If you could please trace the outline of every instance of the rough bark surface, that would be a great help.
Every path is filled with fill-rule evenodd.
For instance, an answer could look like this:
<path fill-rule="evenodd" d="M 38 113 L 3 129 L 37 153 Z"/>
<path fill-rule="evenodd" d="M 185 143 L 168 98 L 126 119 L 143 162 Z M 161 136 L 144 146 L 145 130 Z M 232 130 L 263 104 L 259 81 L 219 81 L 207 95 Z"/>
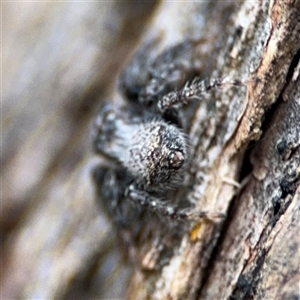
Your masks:
<path fill-rule="evenodd" d="M 2 162 L 1 175 L 3 194 L 1 222 L 2 236 L 1 299 L 8 299 L 230 299 L 300 299 L 300 77 L 300 0 L 266 0 L 260 1 L 167 2 L 134 4 L 129 3 L 3 3 L 3 41 Z M 240 78 L 248 82 L 245 88 L 217 91 L 187 113 L 192 162 L 182 189 L 169 195 L 175 200 L 184 197 L 202 210 L 226 213 L 225 219 L 216 223 L 204 220 L 190 224 L 165 224 L 163 219 L 149 214 L 141 222 L 138 242 L 131 248 L 121 248 L 116 240 L 116 230 L 98 208 L 90 171 L 100 161 L 91 153 L 90 124 L 99 105 L 109 94 L 113 102 L 125 102 L 115 83 L 135 49 L 145 49 L 144 59 L 153 59 L 164 50 L 190 39 L 197 41 L 196 58 L 200 77 Z M 131 257 L 128 264 L 123 261 L 122 256 Z M 147 49 L 150 40 L 155 40 L 155 45 Z M 134 259 L 127 252 L 134 251 Z"/>

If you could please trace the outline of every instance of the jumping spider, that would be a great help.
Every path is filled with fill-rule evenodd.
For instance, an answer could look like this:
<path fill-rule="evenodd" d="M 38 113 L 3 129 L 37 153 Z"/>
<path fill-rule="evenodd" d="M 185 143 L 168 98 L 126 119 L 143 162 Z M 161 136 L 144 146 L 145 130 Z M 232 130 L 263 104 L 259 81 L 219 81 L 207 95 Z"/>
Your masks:
<path fill-rule="evenodd" d="M 192 81 L 188 82 L 180 89 L 176 90 L 179 80 L 183 81 L 178 75 L 183 68 L 191 70 L 186 61 L 175 63 L 168 63 L 162 66 L 162 72 L 150 72 L 149 80 L 145 87 L 140 88 L 132 87 L 127 87 L 128 107 L 117 107 L 112 104 L 106 104 L 99 113 L 94 124 L 93 137 L 94 150 L 99 153 L 113 160 L 115 164 L 115 169 L 109 168 L 110 176 L 108 189 L 116 189 L 108 195 L 116 211 L 119 202 L 129 200 L 137 207 L 146 207 L 150 210 L 171 219 L 188 220 L 198 220 L 204 217 L 212 217 L 217 216 L 193 209 L 183 209 L 163 199 L 166 191 L 180 186 L 185 171 L 189 160 L 188 138 L 181 127 L 180 117 L 177 109 L 180 105 L 185 104 L 194 99 L 201 99 L 201 95 L 215 88 L 220 88 L 226 85 L 239 86 L 243 84 L 240 80 L 226 81 L 219 79 L 206 80 L 202 81 L 196 76 Z M 187 50 L 188 46 L 177 46 L 176 51 Z M 122 179 L 116 181 L 116 176 L 120 176 L 120 172 Z M 104 192 L 109 193 L 104 185 Z M 158 64 L 156 60 L 153 65 Z"/>

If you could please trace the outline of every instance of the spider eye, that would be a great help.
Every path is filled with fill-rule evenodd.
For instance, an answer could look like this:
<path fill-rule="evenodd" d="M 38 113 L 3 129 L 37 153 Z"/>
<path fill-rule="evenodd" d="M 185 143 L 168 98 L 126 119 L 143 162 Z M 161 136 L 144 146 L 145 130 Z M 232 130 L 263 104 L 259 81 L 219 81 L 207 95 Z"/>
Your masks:
<path fill-rule="evenodd" d="M 176 169 L 178 169 L 182 167 L 185 161 L 185 157 L 183 152 L 179 151 L 171 151 L 171 152 L 168 157 L 168 161 L 171 168 Z"/>

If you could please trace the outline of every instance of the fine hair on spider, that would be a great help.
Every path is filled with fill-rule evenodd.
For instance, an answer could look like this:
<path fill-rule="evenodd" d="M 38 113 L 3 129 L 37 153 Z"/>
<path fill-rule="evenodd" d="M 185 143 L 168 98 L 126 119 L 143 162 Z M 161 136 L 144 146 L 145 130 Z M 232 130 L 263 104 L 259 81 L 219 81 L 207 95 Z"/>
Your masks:
<path fill-rule="evenodd" d="M 223 217 L 222 214 L 200 211 L 193 208 L 181 208 L 164 200 L 162 195 L 165 191 L 179 187 L 189 160 L 188 141 L 187 136 L 177 124 L 172 124 L 164 117 L 169 114 L 174 114 L 175 106 L 185 104 L 194 99 L 201 100 L 201 95 L 214 89 L 229 86 L 243 86 L 245 82 L 238 80 L 225 80 L 219 79 L 201 80 L 197 76 L 192 82 L 187 82 L 183 88 L 176 91 L 172 91 L 159 98 L 156 105 L 156 110 L 152 112 L 142 112 L 138 115 L 109 104 L 105 105 L 97 117 L 94 125 L 93 140 L 95 151 L 105 155 L 121 165 L 132 179 L 131 183 L 126 187 L 122 193 L 124 200 L 128 200 L 138 207 L 145 207 L 149 210 L 174 220 L 198 220 L 202 218 L 214 219 Z"/>

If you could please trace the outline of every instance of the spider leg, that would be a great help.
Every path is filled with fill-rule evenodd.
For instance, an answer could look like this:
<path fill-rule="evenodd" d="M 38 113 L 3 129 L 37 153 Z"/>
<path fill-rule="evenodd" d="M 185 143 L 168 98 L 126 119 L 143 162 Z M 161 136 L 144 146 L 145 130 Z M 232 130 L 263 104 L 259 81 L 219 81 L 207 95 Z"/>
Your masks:
<path fill-rule="evenodd" d="M 191 83 L 187 82 L 185 86 L 180 90 L 171 92 L 167 94 L 159 100 L 158 104 L 158 108 L 161 113 L 163 113 L 175 105 L 183 103 L 185 104 L 189 101 L 196 99 L 201 99 L 201 94 L 208 92 L 212 89 L 225 87 L 226 86 L 242 86 L 247 83 L 237 79 L 227 81 L 220 78 L 213 79 L 209 80 L 200 80 L 197 76 Z"/>
<path fill-rule="evenodd" d="M 213 221 L 217 219 L 224 218 L 224 214 L 212 213 L 206 212 L 193 209 L 185 209 L 187 208 L 182 209 L 175 205 L 173 205 L 162 199 L 154 196 L 145 191 L 140 190 L 136 188 L 134 184 L 132 184 L 125 190 L 125 197 L 131 201 L 135 205 L 141 207 L 146 207 L 153 212 L 166 217 L 172 220 L 194 220 L 209 219 Z"/>
<path fill-rule="evenodd" d="M 164 51 L 154 60 L 150 64 L 148 69 L 149 71 L 147 82 L 145 82 L 144 87 L 140 89 L 138 97 L 139 97 L 139 102 L 147 106 L 151 106 L 154 102 L 156 106 L 158 100 L 164 95 L 177 87 L 181 87 L 188 79 L 192 79 L 197 74 L 199 74 L 200 64 L 197 58 L 197 47 L 198 41 L 189 40 L 184 42 Z M 148 48 L 145 52 L 149 52 Z"/>

